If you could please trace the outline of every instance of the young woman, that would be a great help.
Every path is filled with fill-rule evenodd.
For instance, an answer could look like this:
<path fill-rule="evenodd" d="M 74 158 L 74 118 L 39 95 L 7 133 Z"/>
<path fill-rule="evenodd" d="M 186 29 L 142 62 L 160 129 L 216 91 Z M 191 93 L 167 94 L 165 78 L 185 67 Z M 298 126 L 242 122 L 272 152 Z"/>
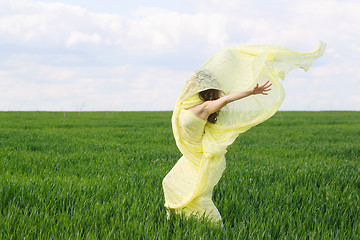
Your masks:
<path fill-rule="evenodd" d="M 232 144 L 239 134 L 244 132 L 269 118 L 276 113 L 284 98 L 285 92 L 278 78 L 283 79 L 288 72 L 296 68 L 301 68 L 307 71 L 315 60 L 322 55 L 325 48 L 325 43 L 319 42 L 314 51 L 301 53 L 295 52 L 283 47 L 274 45 L 263 45 L 241 46 L 221 49 L 194 72 L 187 81 L 178 98 L 172 116 L 172 129 L 177 146 L 183 155 L 162 181 L 165 198 L 165 205 L 169 218 L 170 212 L 183 213 L 187 216 L 195 215 L 200 217 L 204 215 L 214 223 L 222 226 L 221 215 L 212 200 L 213 189 L 220 179 L 226 166 L 225 155 L 227 147 Z"/>

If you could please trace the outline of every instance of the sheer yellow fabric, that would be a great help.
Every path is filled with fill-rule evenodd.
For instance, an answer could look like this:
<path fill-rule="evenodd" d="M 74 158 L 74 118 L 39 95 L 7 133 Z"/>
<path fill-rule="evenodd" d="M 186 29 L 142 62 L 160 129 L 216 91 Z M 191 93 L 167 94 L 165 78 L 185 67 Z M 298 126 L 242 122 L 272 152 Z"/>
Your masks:
<path fill-rule="evenodd" d="M 226 148 L 233 143 L 239 134 L 264 121 L 274 115 L 280 106 L 285 96 L 284 90 L 278 78 L 284 79 L 287 73 L 296 68 L 301 68 L 307 71 L 315 60 L 322 55 L 326 45 L 321 40 L 313 51 L 301 53 L 292 51 L 284 47 L 273 45 L 262 45 L 240 46 L 221 49 L 194 72 L 187 81 L 178 98 L 172 116 L 172 126 L 176 144 L 183 155 L 172 169 L 165 177 L 162 182 L 165 196 L 165 207 L 179 212 L 183 212 L 188 216 L 192 214 L 206 215 L 215 222 L 219 222 L 221 217 L 211 198 L 213 189 L 218 182 L 225 168 L 225 158 Z M 186 109 L 202 103 L 198 93 L 207 89 L 219 89 L 226 95 L 230 93 L 247 89 L 253 86 L 257 83 L 262 84 L 269 80 L 272 84 L 269 95 L 253 95 L 233 102 L 221 109 L 216 125 L 202 120 Z"/>

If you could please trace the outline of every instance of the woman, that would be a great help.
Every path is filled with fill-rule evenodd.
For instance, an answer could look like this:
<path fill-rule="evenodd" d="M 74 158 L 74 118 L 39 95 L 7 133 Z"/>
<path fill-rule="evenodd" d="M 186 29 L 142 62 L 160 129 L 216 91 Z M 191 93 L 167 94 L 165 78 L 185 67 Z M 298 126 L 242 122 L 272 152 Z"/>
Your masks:
<path fill-rule="evenodd" d="M 315 50 L 303 53 L 295 52 L 281 46 L 267 45 L 241 46 L 221 49 L 194 72 L 187 81 L 177 100 L 172 117 L 172 126 L 176 144 L 183 155 L 162 181 L 165 198 L 165 206 L 168 211 L 168 219 L 170 211 L 177 213 L 183 213 L 187 216 L 191 215 L 208 217 L 211 221 L 222 226 L 221 216 L 212 200 L 213 189 L 221 177 L 226 165 L 225 158 L 226 149 L 236 138 L 239 134 L 264 121 L 274 115 L 284 99 L 285 93 L 279 81 L 279 77 L 283 79 L 288 72 L 296 68 L 301 68 L 307 71 L 315 60 L 322 55 L 326 45 L 320 41 Z"/>

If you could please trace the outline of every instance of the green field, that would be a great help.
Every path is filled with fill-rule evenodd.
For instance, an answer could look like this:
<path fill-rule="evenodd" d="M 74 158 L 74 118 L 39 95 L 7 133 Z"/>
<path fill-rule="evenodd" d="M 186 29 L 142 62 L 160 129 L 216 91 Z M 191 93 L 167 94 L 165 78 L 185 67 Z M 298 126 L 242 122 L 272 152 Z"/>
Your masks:
<path fill-rule="evenodd" d="M 173 138 L 171 126 L 171 112 L 0 112 L 0 239 L 243 239 L 360 239 L 360 112 L 278 112 L 270 119 L 239 136 L 226 155 L 227 167 L 219 183 L 214 190 L 214 201 L 223 218 L 224 229 L 213 228 L 202 222 L 175 217 L 171 223 L 167 223 L 162 186 L 162 180 L 181 156 Z"/>

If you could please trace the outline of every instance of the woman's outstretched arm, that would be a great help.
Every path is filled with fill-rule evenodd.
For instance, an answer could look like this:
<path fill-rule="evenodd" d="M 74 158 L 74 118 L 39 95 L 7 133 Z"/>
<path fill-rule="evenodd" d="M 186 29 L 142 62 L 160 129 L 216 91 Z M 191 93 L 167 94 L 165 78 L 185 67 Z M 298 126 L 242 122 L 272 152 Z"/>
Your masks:
<path fill-rule="evenodd" d="M 204 111 L 209 115 L 219 110 L 223 107 L 227 105 L 227 104 L 236 100 L 238 100 L 248 96 L 253 95 L 259 94 L 268 95 L 267 92 L 271 90 L 269 87 L 273 84 L 269 84 L 269 81 L 268 81 L 262 85 L 259 86 L 258 82 L 253 88 L 251 88 L 246 90 L 233 93 L 222 97 L 216 100 L 212 101 L 207 101 L 203 103 L 204 105 Z"/>

